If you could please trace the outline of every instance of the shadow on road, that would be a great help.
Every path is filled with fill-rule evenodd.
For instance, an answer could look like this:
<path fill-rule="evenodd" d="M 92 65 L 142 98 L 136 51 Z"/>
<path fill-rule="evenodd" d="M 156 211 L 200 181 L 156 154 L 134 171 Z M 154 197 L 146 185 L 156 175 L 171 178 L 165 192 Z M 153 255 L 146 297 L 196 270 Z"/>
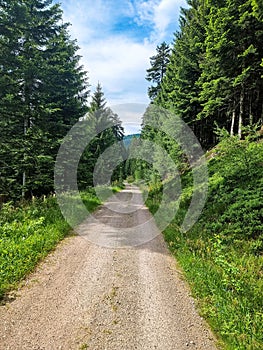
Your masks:
<path fill-rule="evenodd" d="M 127 185 L 124 190 L 112 196 L 80 225 L 76 228 L 76 232 L 91 242 L 100 246 L 108 248 L 150 249 L 154 249 L 162 254 L 167 251 L 161 247 L 159 240 L 161 233 L 155 222 L 154 218 L 145 205 L 142 194 L 139 188 L 133 185 Z M 154 244 L 153 240 L 158 240 L 158 244 Z"/>

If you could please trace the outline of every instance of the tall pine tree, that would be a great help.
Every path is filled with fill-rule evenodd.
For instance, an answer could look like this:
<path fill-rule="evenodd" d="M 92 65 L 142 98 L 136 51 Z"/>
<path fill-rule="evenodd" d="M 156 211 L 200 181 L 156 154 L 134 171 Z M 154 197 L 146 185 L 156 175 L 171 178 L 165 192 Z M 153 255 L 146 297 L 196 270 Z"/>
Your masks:
<path fill-rule="evenodd" d="M 158 45 L 156 49 L 157 53 L 155 56 L 150 57 L 150 60 L 151 68 L 147 69 L 147 71 L 146 80 L 155 85 L 153 85 L 148 88 L 148 94 L 150 99 L 153 100 L 157 95 L 160 90 L 160 87 L 166 71 L 166 68 L 170 58 L 170 49 L 169 45 L 164 42 L 162 44 Z"/>
<path fill-rule="evenodd" d="M 75 122 L 85 113 L 86 87 L 86 79 L 85 74 L 79 64 L 79 57 L 76 53 L 78 48 L 74 42 L 70 40 L 67 31 L 67 25 L 63 25 L 61 5 L 52 5 L 52 1 L 36 0 L 14 0 L 10 2 L 1 1 L 0 8 L 0 118 L 1 147 L 0 151 L 1 173 L 0 191 L 10 197 L 18 198 L 27 195 L 47 193 L 53 190 L 53 175 L 55 155 L 61 139 Z"/>

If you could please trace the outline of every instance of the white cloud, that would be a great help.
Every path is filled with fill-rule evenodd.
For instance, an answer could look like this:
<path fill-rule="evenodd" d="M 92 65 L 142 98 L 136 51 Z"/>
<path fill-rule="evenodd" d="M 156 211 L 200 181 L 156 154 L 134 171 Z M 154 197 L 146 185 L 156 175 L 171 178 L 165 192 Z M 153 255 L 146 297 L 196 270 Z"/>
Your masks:
<path fill-rule="evenodd" d="M 157 31 L 161 37 L 164 37 L 168 28 L 171 23 L 177 21 L 179 16 L 180 8 L 184 3 L 184 1 L 182 0 L 162 0 L 155 9 L 154 14 L 154 19 L 155 27 Z"/>
<path fill-rule="evenodd" d="M 73 38 L 77 38 L 78 42 L 82 43 L 90 39 L 101 35 L 102 26 L 105 33 L 107 31 L 110 29 L 111 18 L 111 14 L 109 6 L 106 6 L 101 0 L 91 1 L 85 1 L 63 0 L 62 4 L 64 12 L 64 19 L 73 25 L 69 28 Z"/>
<path fill-rule="evenodd" d="M 173 25 L 174 31 L 177 25 L 181 7 L 186 5 L 186 0 L 153 0 L 145 1 L 139 0 L 136 2 L 137 14 L 138 18 L 137 20 L 139 24 L 144 24 L 142 23 L 148 22 L 152 23 L 154 29 L 151 35 L 150 40 L 154 42 L 160 43 L 160 41 L 164 40 L 168 33 L 167 32 L 169 29 L 170 25 Z"/>
<path fill-rule="evenodd" d="M 133 102 L 146 102 L 147 83 L 144 79 L 146 70 L 149 65 L 149 58 L 155 49 L 154 45 L 143 43 L 137 43 L 128 38 L 120 36 L 113 36 L 103 39 L 97 40 L 96 42 L 82 45 L 82 48 L 80 52 L 83 56 L 83 60 L 85 67 L 87 67 L 92 85 L 96 85 L 98 81 L 101 83 L 106 94 L 110 96 L 109 103 L 111 104 Z"/>
<path fill-rule="evenodd" d="M 112 107 L 113 111 L 118 114 L 121 118 L 127 134 L 132 134 L 139 133 L 141 128 L 141 124 L 142 122 L 141 118 L 146 110 L 147 106 L 146 104 L 138 103 L 125 103 L 127 104 L 123 104 L 113 105 Z"/>
<path fill-rule="evenodd" d="M 156 45 L 167 38 L 167 32 L 170 39 L 175 29 L 180 6 L 185 4 L 185 0 L 125 0 L 118 2 L 114 0 L 60 0 L 64 11 L 64 20 L 71 23 L 70 31 L 74 39 L 76 38 L 81 49 L 80 53 L 83 57 L 81 62 L 87 71 L 93 91 L 99 81 L 102 85 L 107 100 L 110 106 L 122 103 L 141 103 L 148 104 L 147 89 L 149 83 L 145 80 L 146 70 L 149 66 L 149 58 L 155 53 Z M 130 25 L 128 33 L 125 27 L 116 31 L 121 19 L 123 25 Z M 134 31 L 131 24 L 134 23 Z"/>
<path fill-rule="evenodd" d="M 153 22 L 154 14 L 155 9 L 159 2 L 158 0 L 151 0 L 147 1 L 137 0 L 134 5 L 136 9 L 137 20 L 139 24 L 142 24 L 146 22 Z"/>

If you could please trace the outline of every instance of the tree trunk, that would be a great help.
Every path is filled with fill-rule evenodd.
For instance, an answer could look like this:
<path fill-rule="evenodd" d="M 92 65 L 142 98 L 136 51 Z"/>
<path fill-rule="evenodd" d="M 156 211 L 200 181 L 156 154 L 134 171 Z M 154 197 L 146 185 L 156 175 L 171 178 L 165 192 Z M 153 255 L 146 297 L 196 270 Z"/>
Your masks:
<path fill-rule="evenodd" d="M 25 196 L 25 192 L 26 180 L 26 175 L 25 171 L 23 171 L 22 180 L 22 198 L 26 197 Z M 26 135 L 28 127 L 28 121 L 26 117 L 25 116 L 24 123 L 24 136 Z M 25 158 L 25 153 L 24 156 Z"/>
<path fill-rule="evenodd" d="M 23 174 L 22 185 L 22 198 L 26 197 L 25 196 L 25 192 L 26 178 L 26 174 L 24 170 Z"/>
<path fill-rule="evenodd" d="M 252 104 L 252 96 L 250 96 L 249 112 L 249 124 L 252 125 L 253 125 L 253 119 Z"/>
<path fill-rule="evenodd" d="M 231 126 L 230 135 L 233 136 L 234 136 L 234 129 L 235 123 L 236 113 L 235 108 L 232 113 L 232 117 Z"/>
<path fill-rule="evenodd" d="M 239 117 L 238 130 L 238 134 L 240 140 L 242 136 L 243 116 L 244 118 L 244 87 L 243 85 L 241 90 L 240 97 L 240 110 Z"/>

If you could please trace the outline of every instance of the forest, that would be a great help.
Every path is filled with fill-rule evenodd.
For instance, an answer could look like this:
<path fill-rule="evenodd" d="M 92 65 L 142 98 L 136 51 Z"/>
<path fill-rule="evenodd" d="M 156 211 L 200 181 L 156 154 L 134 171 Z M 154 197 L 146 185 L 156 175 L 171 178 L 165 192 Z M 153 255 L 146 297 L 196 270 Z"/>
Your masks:
<path fill-rule="evenodd" d="M 152 67 L 148 70 L 147 79 L 154 84 L 149 89 L 149 96 L 153 102 L 162 107 L 171 110 L 191 126 L 203 147 L 208 150 L 218 142 L 218 137 L 214 131 L 216 125 L 220 128 L 224 128 L 232 135 L 236 135 L 240 138 L 256 125 L 261 126 L 263 118 L 263 110 L 262 103 L 263 99 L 262 80 L 263 69 L 262 56 L 262 5 L 256 1 L 189 1 L 189 8 L 183 9 L 180 21 L 180 30 L 176 35 L 171 49 L 165 42 L 157 47 L 157 55 L 151 58 Z"/>
<path fill-rule="evenodd" d="M 11 289 L 62 239 L 70 233 L 70 228 L 63 218 L 56 201 L 54 185 L 54 171 L 56 159 L 62 140 L 77 122 L 84 121 L 89 134 L 96 134 L 81 156 L 78 168 L 78 184 L 84 204 L 92 211 L 100 204 L 93 187 L 93 175 L 96 164 L 102 169 L 111 165 L 99 158 L 105 151 L 116 143 L 122 145 L 120 154 L 111 153 L 109 163 L 116 157 L 119 164 L 114 170 L 110 183 L 99 182 L 101 186 L 111 186 L 115 192 L 123 187 L 123 181 L 133 182 L 140 187 L 147 197 L 146 203 L 152 213 L 156 213 L 164 198 L 167 204 L 167 209 L 177 207 L 176 215 L 164 231 L 164 236 L 170 249 L 183 269 L 199 307 L 201 315 L 208 321 L 224 349 L 253 350 L 263 348 L 262 329 L 263 318 L 262 292 L 263 170 L 263 5 L 260 0 L 187 0 L 188 6 L 181 9 L 180 26 L 171 44 L 163 42 L 157 46 L 155 55 L 149 58 L 149 68 L 146 72 L 146 79 L 149 83 L 148 94 L 150 103 L 142 118 L 142 134 L 125 140 L 121 118 L 108 107 L 101 83 L 91 95 L 88 76 L 80 62 L 78 42 L 70 37 L 68 24 L 63 22 L 63 13 L 60 4 L 52 4 L 52 0 L 0 1 L 0 265 L 0 299 Z M 206 161 L 208 176 L 207 199 L 199 219 L 186 233 L 180 229 L 188 210 L 194 191 L 193 169 L 198 166 L 185 153 L 180 142 L 171 136 L 170 130 L 176 130 L 180 119 L 196 136 L 196 144 L 191 145 L 191 150 L 201 147 Z M 178 173 L 181 180 L 181 197 L 175 199 L 163 188 L 173 189 Z M 174 165 L 164 163 L 164 152 L 169 155 Z M 137 158 L 128 156 L 136 152 Z"/>
<path fill-rule="evenodd" d="M 123 136 L 123 131 L 120 120 L 114 127 L 109 124 L 118 118 L 107 106 L 99 83 L 89 106 L 87 101 L 90 94 L 87 73 L 80 64 L 80 57 L 77 53 L 78 47 L 76 40 L 71 39 L 68 30 L 69 24 L 63 23 L 60 5 L 51 5 L 53 1 L 1 1 L 0 48 L 1 55 L 0 60 L 1 73 L 0 82 L 0 111 L 1 115 L 0 126 L 1 147 L 0 158 L 1 168 L 0 197 L 2 201 L 46 195 L 54 191 L 54 165 L 60 144 L 67 133 L 80 118 L 86 118 L 90 120 L 89 127 L 96 130 L 99 124 L 109 123 L 108 131 L 98 137 L 86 151 L 80 164 L 79 179 L 82 189 L 85 184 L 91 186 L 90 174 L 83 175 L 81 170 L 89 157 L 91 173 L 93 164 L 98 155 L 116 140 L 121 140 Z"/>

